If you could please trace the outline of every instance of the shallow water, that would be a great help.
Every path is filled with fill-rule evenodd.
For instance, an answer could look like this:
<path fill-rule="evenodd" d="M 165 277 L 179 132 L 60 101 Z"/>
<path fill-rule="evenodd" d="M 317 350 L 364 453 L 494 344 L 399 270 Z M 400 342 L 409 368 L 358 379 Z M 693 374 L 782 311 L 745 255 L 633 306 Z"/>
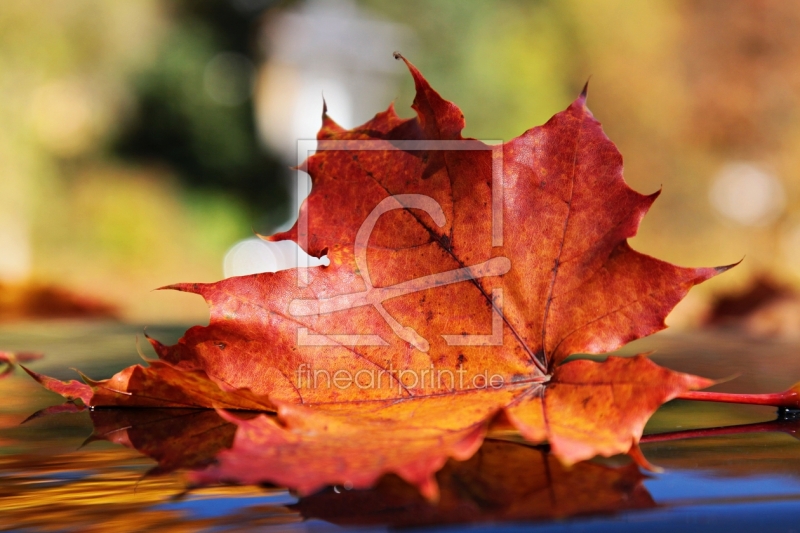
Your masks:
<path fill-rule="evenodd" d="M 107 418 L 126 426 L 126 443 L 156 455 L 161 452 L 138 442 L 135 436 L 151 434 L 155 424 L 170 423 L 178 439 L 182 426 L 175 411 L 154 422 L 152 412 L 144 415 L 86 412 L 57 414 L 19 424 L 37 410 L 60 403 L 59 397 L 44 390 L 20 371 L 0 381 L 0 531 L 240 531 L 333 530 L 355 527 L 380 530 L 409 526 L 446 530 L 486 530 L 520 530 L 535 524 L 543 531 L 699 531 L 731 530 L 800 531 L 800 443 L 793 434 L 800 424 L 792 422 L 756 427 L 759 431 L 642 444 L 646 458 L 667 471 L 657 474 L 644 474 L 620 457 L 563 470 L 540 449 L 491 439 L 471 462 L 449 464 L 438 478 L 443 494 L 439 506 L 430 506 L 396 478 L 387 478 L 373 491 L 349 491 L 337 486 L 301 500 L 281 488 L 225 486 L 188 489 L 182 472 L 151 475 L 156 461 L 136 450 L 105 440 L 84 440 L 102 427 L 106 439 L 115 440 Z M 702 333 L 687 335 L 659 335 L 630 344 L 624 354 L 657 350 L 651 358 L 668 367 L 719 379 L 740 375 L 715 389 L 732 392 L 778 392 L 800 380 L 800 343 L 762 342 L 727 333 Z M 76 377 L 69 367 L 77 367 L 92 378 L 106 378 L 126 365 L 140 363 L 135 344 L 142 328 L 109 324 L 51 323 L 0 327 L 0 350 L 42 351 L 47 357 L 29 364 L 32 369 L 64 379 Z M 774 421 L 774 408 L 675 401 L 661 408 L 648 425 L 646 434 Z M 184 328 L 150 328 L 147 333 L 165 342 L 175 342 Z M 226 426 L 204 416 L 205 423 L 224 433 Z"/>

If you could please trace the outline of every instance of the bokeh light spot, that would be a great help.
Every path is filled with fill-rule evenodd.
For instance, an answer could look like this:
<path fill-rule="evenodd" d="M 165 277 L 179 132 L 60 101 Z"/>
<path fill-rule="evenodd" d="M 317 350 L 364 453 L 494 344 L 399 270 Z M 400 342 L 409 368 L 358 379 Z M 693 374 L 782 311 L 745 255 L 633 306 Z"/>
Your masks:
<path fill-rule="evenodd" d="M 319 259 L 308 255 L 292 241 L 268 242 L 259 238 L 253 237 L 241 241 L 232 246 L 225 256 L 223 265 L 225 278 L 268 272 L 275 272 L 292 268 L 299 266 L 304 267 L 327 266 L 330 262 L 328 258 L 324 256 Z"/>
<path fill-rule="evenodd" d="M 710 202 L 717 212 L 727 219 L 745 226 L 764 226 L 774 221 L 782 212 L 785 206 L 786 199 L 783 185 L 776 176 L 757 165 L 745 162 L 728 163 L 714 176 L 709 193 Z"/>

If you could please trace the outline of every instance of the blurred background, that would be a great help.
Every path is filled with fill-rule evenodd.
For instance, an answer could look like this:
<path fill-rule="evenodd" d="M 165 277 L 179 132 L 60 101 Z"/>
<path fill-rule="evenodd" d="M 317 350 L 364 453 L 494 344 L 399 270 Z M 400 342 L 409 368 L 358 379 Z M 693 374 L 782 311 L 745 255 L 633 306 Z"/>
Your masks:
<path fill-rule="evenodd" d="M 664 189 L 632 245 L 639 250 L 688 267 L 744 262 L 731 272 L 694 290 L 668 321 L 681 328 L 697 324 L 714 304 L 714 293 L 746 290 L 758 279 L 786 297 L 800 284 L 800 5 L 779 0 L 506 0 L 491 2 L 484 0 L 138 0 L 118 3 L 101 0 L 2 0 L 0 14 L 0 320 L 11 320 L 48 312 L 48 302 L 61 301 L 64 308 L 139 323 L 204 322 L 208 313 L 200 298 L 151 289 L 180 281 L 208 282 L 274 264 L 286 250 L 266 249 L 252 238 L 254 232 L 269 234 L 290 223 L 297 205 L 290 166 L 297 163 L 297 139 L 313 137 L 319 125 L 323 93 L 331 116 L 347 128 L 362 123 L 394 101 L 400 115 L 411 116 L 412 80 L 390 53 L 398 49 L 418 66 L 441 95 L 460 105 L 467 119 L 466 136 L 507 141 L 566 107 L 591 75 L 589 106 L 624 156 L 627 183 L 643 194 Z"/>

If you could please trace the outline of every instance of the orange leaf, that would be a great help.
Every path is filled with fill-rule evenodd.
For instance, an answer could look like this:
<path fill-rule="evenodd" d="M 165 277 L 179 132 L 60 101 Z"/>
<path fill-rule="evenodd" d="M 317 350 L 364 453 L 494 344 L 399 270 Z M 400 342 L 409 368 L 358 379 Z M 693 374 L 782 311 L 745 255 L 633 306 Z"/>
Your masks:
<path fill-rule="evenodd" d="M 465 121 L 458 107 L 440 97 L 413 66 L 407 63 L 416 84 L 415 119 L 400 119 L 391 108 L 349 132 L 324 115 L 316 152 L 300 167 L 312 177 L 313 188 L 293 229 L 268 240 L 293 239 L 312 256 L 328 255 L 330 266 L 232 278 L 211 284 L 177 284 L 168 288 L 203 295 L 212 310 L 209 326 L 191 328 L 174 347 L 151 341 L 162 362 L 131 368 L 104 382 L 92 383 L 91 405 L 186 406 L 268 410 L 278 407 L 278 421 L 264 417 L 237 423 L 240 427 L 228 466 L 246 476 L 253 453 L 270 453 L 270 479 L 307 493 L 337 482 L 366 488 L 387 472 L 397 473 L 432 498 L 437 492 L 433 474 L 451 457 L 465 459 L 478 448 L 488 423 L 506 418 L 532 442 L 550 441 L 554 455 L 567 465 L 598 454 L 634 452 L 646 420 L 662 403 L 685 392 L 710 385 L 711 381 L 662 369 L 646 359 L 562 362 L 573 353 L 604 353 L 664 328 L 664 318 L 691 287 L 728 268 L 681 268 L 633 251 L 627 243 L 658 194 L 640 195 L 623 181 L 621 156 L 586 106 L 586 93 L 546 123 L 505 144 L 492 146 L 460 136 Z M 45 382 L 56 393 L 65 386 Z"/>
<path fill-rule="evenodd" d="M 581 360 L 567 363 L 557 368 L 548 386 L 540 393 L 529 393 L 506 408 L 507 415 L 524 436 L 534 442 L 549 440 L 554 454 L 568 465 L 598 455 L 608 456 L 627 452 L 638 443 L 646 422 L 659 406 L 676 397 L 682 392 L 711 386 L 713 381 L 695 376 L 674 372 L 659 366 L 640 355 L 633 358 L 610 357 L 603 363 Z"/>

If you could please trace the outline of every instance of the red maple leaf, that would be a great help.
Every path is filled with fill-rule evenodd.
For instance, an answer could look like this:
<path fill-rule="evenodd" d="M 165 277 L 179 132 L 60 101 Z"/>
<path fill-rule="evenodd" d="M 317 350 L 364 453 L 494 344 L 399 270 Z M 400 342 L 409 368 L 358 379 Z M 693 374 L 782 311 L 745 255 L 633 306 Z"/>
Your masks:
<path fill-rule="evenodd" d="M 416 84 L 415 119 L 400 119 L 391 107 L 360 127 L 346 131 L 324 115 L 316 152 L 303 165 L 314 185 L 293 229 L 268 240 L 294 240 L 312 256 L 328 256 L 330 266 L 230 278 L 213 284 L 178 284 L 169 288 L 203 295 L 211 308 L 210 326 L 190 328 L 176 346 L 151 341 L 161 361 L 126 369 L 109 380 L 65 383 L 35 375 L 47 388 L 95 406 L 197 407 L 278 411 L 278 419 L 262 417 L 240 423 L 234 446 L 249 465 L 258 453 L 271 467 L 259 469 L 260 479 L 288 485 L 308 494 L 328 484 L 373 485 L 380 476 L 391 471 L 417 486 L 431 499 L 438 494 L 434 475 L 450 457 L 466 459 L 478 449 L 490 424 L 510 423 L 532 442 L 549 441 L 554 455 L 567 465 L 599 454 L 636 453 L 645 421 L 661 404 L 688 391 L 711 385 L 709 380 L 661 368 L 644 357 L 564 362 L 571 353 L 604 353 L 665 328 L 664 318 L 691 288 L 728 268 L 681 268 L 634 251 L 627 243 L 658 193 L 646 196 L 629 189 L 622 178 L 622 158 L 585 105 L 586 91 L 564 111 L 506 144 L 491 146 L 460 136 L 465 121 L 458 107 L 440 97 L 413 66 L 407 63 Z"/>

